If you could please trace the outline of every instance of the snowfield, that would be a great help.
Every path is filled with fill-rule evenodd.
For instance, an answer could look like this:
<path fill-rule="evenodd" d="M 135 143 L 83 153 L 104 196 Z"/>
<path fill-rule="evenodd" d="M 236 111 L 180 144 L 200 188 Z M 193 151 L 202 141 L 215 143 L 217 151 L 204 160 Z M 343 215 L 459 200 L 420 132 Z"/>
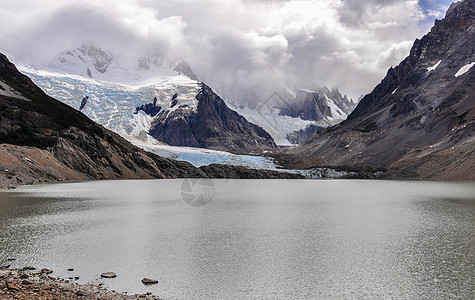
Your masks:
<path fill-rule="evenodd" d="M 302 120 L 301 118 L 293 118 L 289 116 L 285 116 L 279 115 L 279 110 L 274 108 L 264 107 L 257 109 L 251 109 L 246 107 L 242 109 L 237 108 L 227 105 L 232 109 L 244 117 L 250 122 L 255 124 L 261 127 L 271 135 L 278 146 L 293 146 L 286 138 L 287 135 L 299 130 L 304 129 L 309 125 L 314 125 L 317 123 L 313 121 Z"/>

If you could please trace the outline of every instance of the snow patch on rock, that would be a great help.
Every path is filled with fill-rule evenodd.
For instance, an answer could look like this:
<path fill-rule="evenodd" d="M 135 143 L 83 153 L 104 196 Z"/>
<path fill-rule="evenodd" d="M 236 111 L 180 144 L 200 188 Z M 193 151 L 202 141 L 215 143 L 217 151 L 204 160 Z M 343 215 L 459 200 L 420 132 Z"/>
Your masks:
<path fill-rule="evenodd" d="M 457 77 L 461 76 L 470 70 L 475 64 L 475 62 L 472 62 L 472 63 L 465 65 L 458 70 L 457 73 L 453 76 Z"/>
<path fill-rule="evenodd" d="M 433 71 L 440 65 L 441 61 L 440 59 L 436 64 L 431 67 L 429 67 L 427 68 L 427 72 L 429 72 Z"/>

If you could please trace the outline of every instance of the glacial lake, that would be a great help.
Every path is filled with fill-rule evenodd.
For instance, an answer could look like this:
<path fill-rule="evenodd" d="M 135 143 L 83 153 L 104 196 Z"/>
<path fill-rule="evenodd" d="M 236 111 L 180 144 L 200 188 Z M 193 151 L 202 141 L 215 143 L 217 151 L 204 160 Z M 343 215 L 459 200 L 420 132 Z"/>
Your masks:
<path fill-rule="evenodd" d="M 54 269 L 52 276 L 64 278 L 79 276 L 79 283 L 103 283 L 106 288 L 131 294 L 149 292 L 166 299 L 475 299 L 475 183 L 451 182 L 329 180 L 143 180 L 139 181 L 109 181 L 38 185 L 0 193 L 0 264 L 18 268 L 29 266 Z M 100 279 L 100 273 L 109 271 L 116 272 L 117 279 Z M 158 279 L 158 284 L 145 286 L 140 282 L 143 277 Z"/>

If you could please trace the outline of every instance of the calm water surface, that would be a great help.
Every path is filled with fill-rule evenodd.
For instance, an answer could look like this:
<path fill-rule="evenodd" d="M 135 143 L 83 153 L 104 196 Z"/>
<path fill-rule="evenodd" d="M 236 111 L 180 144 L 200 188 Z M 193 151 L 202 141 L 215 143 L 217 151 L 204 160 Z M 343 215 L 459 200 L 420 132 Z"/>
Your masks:
<path fill-rule="evenodd" d="M 326 181 L 292 180 L 216 180 L 204 187 L 197 183 L 192 189 L 182 180 L 152 180 L 148 181 L 114 181 L 56 184 L 28 187 L 0 194 L 0 264 L 13 257 L 13 267 L 35 266 L 52 268 L 55 275 L 63 278 L 79 276 L 79 283 L 100 283 L 119 292 L 140 293 L 151 292 L 166 299 L 445 299 L 475 299 L 475 183 L 459 183 L 391 181 L 352 181 L 338 180 Z M 209 203 L 201 207 L 191 206 L 184 201 L 202 193 Z M 139 281 L 144 277 L 156 278 L 160 284 L 146 287 Z M 100 279 L 100 273 L 113 270 L 118 276 L 114 279 Z"/>

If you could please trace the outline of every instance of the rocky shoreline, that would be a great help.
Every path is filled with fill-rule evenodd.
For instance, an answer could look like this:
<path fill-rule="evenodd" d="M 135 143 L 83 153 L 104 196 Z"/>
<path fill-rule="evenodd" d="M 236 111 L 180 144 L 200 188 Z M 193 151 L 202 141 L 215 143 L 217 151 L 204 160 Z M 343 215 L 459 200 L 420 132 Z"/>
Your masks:
<path fill-rule="evenodd" d="M 49 275 L 53 272 L 47 269 L 42 269 L 41 271 L 31 270 L 35 268 L 28 267 L 21 270 L 0 270 L 0 299 L 8 300 L 13 299 L 38 300 L 36 299 L 49 300 L 59 300 L 82 299 L 86 300 L 99 299 L 122 300 L 134 299 L 157 300 L 161 299 L 149 293 L 143 294 L 127 295 L 108 290 L 102 287 L 102 283 L 98 285 L 90 284 L 81 285 L 73 281 L 56 278 Z"/>

